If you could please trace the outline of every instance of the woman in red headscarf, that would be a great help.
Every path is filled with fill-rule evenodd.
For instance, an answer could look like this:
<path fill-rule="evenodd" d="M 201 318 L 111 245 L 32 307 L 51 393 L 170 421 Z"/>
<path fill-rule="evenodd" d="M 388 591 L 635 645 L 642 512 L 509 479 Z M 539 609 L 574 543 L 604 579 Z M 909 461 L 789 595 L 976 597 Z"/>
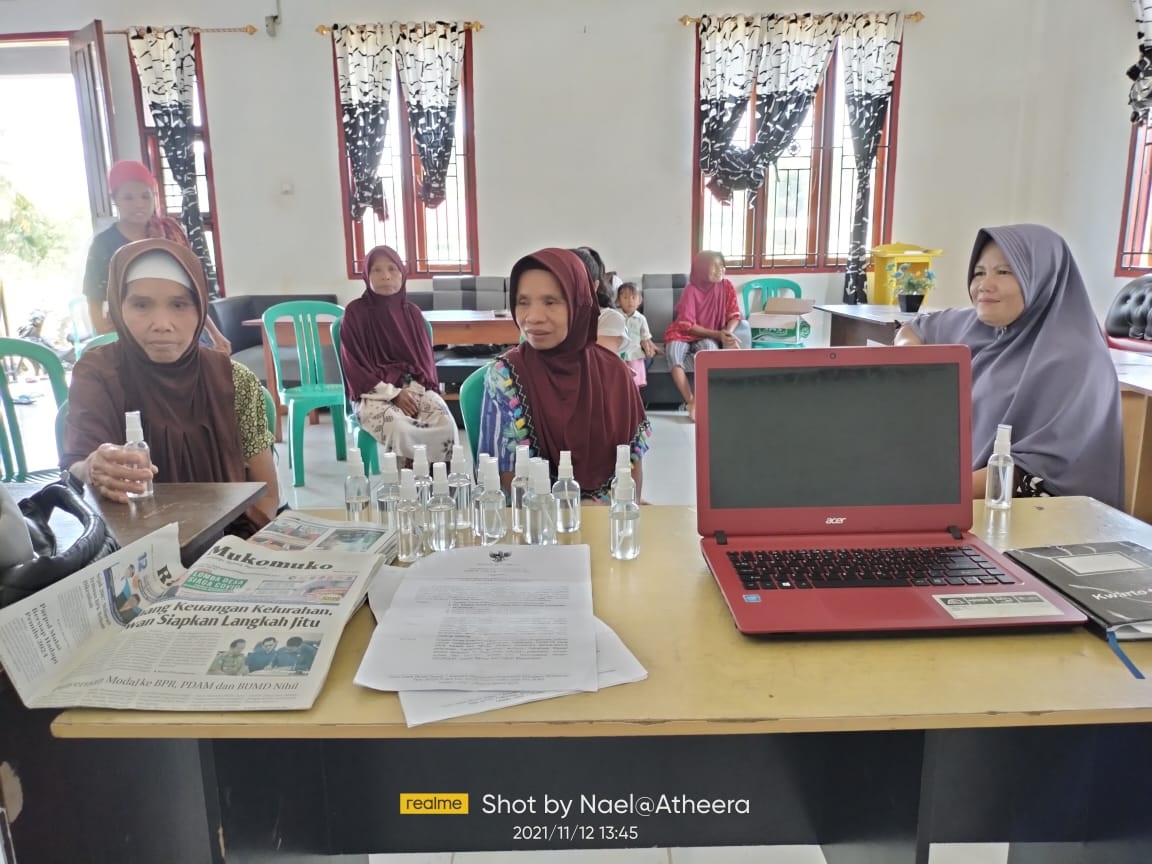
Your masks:
<path fill-rule="evenodd" d="M 172 217 L 156 213 L 157 182 L 149 170 L 142 162 L 125 160 L 113 164 L 108 177 L 110 195 L 119 215 L 117 222 L 94 237 L 88 253 L 82 291 L 88 301 L 89 315 L 96 333 L 112 333 L 113 325 L 104 311 L 109 275 L 109 264 L 114 253 L 129 242 L 145 239 L 165 239 L 188 247 L 188 240 L 178 222 Z M 231 354 L 231 346 L 209 316 L 204 328 L 211 340 L 212 346 L 226 354 Z"/>
<path fill-rule="evenodd" d="M 598 307 L 584 263 L 570 250 L 549 248 L 522 258 L 511 270 L 510 302 L 525 341 L 490 364 L 485 380 L 478 450 L 496 457 L 505 487 L 512 482 L 517 445 L 528 444 L 533 455 L 546 458 L 555 477 L 561 450 L 571 451 L 574 475 L 585 497 L 605 501 L 614 475 L 617 445 L 629 445 L 638 498 L 642 479 L 641 460 L 648 447 L 651 428 L 630 371 L 615 354 L 597 344 Z"/>
<path fill-rule="evenodd" d="M 751 347 L 743 343 L 736 331 L 742 319 L 734 285 L 724 277 L 725 261 L 719 252 L 703 251 L 694 256 L 689 282 L 684 289 L 675 310 L 675 318 L 665 331 L 665 347 L 672 379 L 684 399 L 689 419 L 694 421 L 694 396 L 685 370 L 693 371 L 695 352 L 709 349 Z"/>
<path fill-rule="evenodd" d="M 386 246 L 377 246 L 366 255 L 363 268 L 366 289 L 361 297 L 347 304 L 341 326 L 341 357 L 347 397 L 352 401 L 361 426 L 389 450 L 410 461 L 414 444 L 425 444 L 430 462 L 449 459 L 457 439 L 457 426 L 439 392 L 439 384 L 426 322 L 418 307 L 406 299 L 406 267 L 397 252 Z"/>

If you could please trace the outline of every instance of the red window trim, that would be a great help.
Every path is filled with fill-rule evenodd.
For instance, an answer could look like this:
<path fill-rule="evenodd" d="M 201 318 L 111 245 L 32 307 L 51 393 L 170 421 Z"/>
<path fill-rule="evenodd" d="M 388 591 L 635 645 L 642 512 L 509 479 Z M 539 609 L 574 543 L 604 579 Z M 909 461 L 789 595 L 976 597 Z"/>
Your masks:
<path fill-rule="evenodd" d="M 820 89 L 813 104 L 813 110 L 821 109 L 814 118 L 814 139 L 813 170 L 817 174 L 810 186 L 810 205 L 818 215 L 815 231 L 809 230 L 807 241 L 808 254 L 816 263 L 807 265 L 795 258 L 767 262 L 762 254 L 763 232 L 751 229 L 747 235 L 752 238 L 751 266 L 728 265 L 728 269 L 740 275 L 783 274 L 824 274 L 843 273 L 847 259 L 819 252 L 827 247 L 830 225 L 831 168 L 832 148 L 825 145 L 822 134 L 826 124 L 830 125 L 834 116 L 834 100 L 825 99 L 827 93 Z M 879 227 L 879 244 L 891 243 L 893 210 L 895 195 L 895 176 L 903 55 L 901 46 L 894 75 L 893 88 L 885 129 L 880 140 L 880 148 L 887 147 L 884 171 L 877 173 L 873 194 L 874 201 L 872 219 L 873 235 Z M 691 256 L 702 248 L 704 195 L 708 194 L 700 167 L 701 118 L 699 101 L 700 83 L 700 41 L 698 33 L 695 41 L 694 116 L 692 195 Z M 833 53 L 824 77 L 835 87 L 843 85 L 838 76 L 836 57 Z M 756 195 L 764 205 L 767 193 L 763 186 Z M 756 212 L 766 212 L 765 206 L 758 206 Z M 819 160 L 814 149 L 819 147 Z"/>
<path fill-rule="evenodd" d="M 198 133 L 204 144 L 205 172 L 208 200 L 205 229 L 210 232 L 215 258 L 217 289 L 221 296 L 226 296 L 225 281 L 220 239 L 220 226 L 216 204 L 214 174 L 205 91 L 200 33 L 194 32 L 196 89 L 200 107 L 201 125 L 193 127 L 194 133 Z M 129 65 L 132 78 L 140 140 L 140 152 L 162 191 L 163 185 L 162 158 L 156 136 L 145 123 L 144 106 L 141 83 L 132 54 L 128 36 L 125 34 L 125 45 L 129 55 Z M 166 202 L 162 193 L 157 206 L 167 215 L 173 215 L 168 212 Z"/>
<path fill-rule="evenodd" d="M 1148 153 L 1152 143 L 1152 129 L 1134 125 L 1131 132 L 1115 270 L 1116 277 L 1139 277 L 1152 272 L 1152 248 L 1139 256 L 1146 262 L 1144 267 L 1125 263 L 1125 257 L 1134 257 L 1125 251 L 1138 248 L 1142 243 L 1142 238 L 1138 239 L 1149 219 L 1149 209 L 1152 204 L 1152 156 Z M 1140 161 L 1140 177 L 1134 182 L 1138 157 Z"/>
<path fill-rule="evenodd" d="M 480 273 L 476 192 L 472 43 L 472 30 L 465 31 L 465 50 L 460 97 L 465 107 L 464 138 L 466 151 L 465 158 L 466 217 L 470 266 L 466 271 L 456 267 L 419 266 L 422 251 L 427 252 L 423 238 L 424 228 L 423 218 L 418 218 L 422 206 L 416 199 L 414 178 L 420 161 L 413 151 L 412 139 L 402 93 L 397 92 L 400 110 L 395 121 L 401 123 L 401 163 L 413 168 L 402 172 L 401 180 L 404 202 L 399 202 L 405 209 L 405 241 L 409 278 L 430 278 L 437 275 L 476 275 Z M 339 159 L 342 214 L 345 231 L 345 257 L 348 280 L 362 281 L 361 264 L 366 253 L 362 224 L 352 222 L 349 214 L 350 189 L 348 156 L 342 123 L 336 52 L 332 43 L 333 82 Z"/>

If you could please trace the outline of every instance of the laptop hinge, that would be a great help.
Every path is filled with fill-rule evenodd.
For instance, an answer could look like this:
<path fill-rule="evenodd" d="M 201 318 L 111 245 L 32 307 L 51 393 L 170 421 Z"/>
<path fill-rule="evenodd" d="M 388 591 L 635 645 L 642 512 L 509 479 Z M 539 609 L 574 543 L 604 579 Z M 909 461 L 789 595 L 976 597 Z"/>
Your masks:
<path fill-rule="evenodd" d="M 718 545 L 727 545 L 727 539 L 726 532 L 721 530 L 715 533 L 715 537 Z"/>
<path fill-rule="evenodd" d="M 953 539 L 958 540 L 963 540 L 963 535 L 959 528 L 954 525 L 950 525 L 947 529 Z"/>

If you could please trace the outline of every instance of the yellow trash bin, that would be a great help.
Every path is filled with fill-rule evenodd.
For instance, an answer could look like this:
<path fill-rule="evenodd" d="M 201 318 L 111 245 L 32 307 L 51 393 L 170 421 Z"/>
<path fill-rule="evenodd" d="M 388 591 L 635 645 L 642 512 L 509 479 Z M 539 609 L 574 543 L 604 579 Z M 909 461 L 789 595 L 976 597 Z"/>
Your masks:
<path fill-rule="evenodd" d="M 870 303 L 884 305 L 894 305 L 896 301 L 891 280 L 892 271 L 907 264 L 910 272 L 921 276 L 932 268 L 934 258 L 943 254 L 943 249 L 927 249 L 916 245 L 900 243 L 892 243 L 874 247 L 872 251 L 874 258 L 874 286 L 870 298 Z"/>

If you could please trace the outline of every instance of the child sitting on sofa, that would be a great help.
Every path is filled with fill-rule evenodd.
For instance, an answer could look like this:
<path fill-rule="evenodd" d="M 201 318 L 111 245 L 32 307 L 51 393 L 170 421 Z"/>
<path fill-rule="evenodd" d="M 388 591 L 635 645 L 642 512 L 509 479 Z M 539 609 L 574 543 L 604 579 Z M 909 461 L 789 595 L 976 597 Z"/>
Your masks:
<path fill-rule="evenodd" d="M 654 343 L 646 317 L 638 310 L 643 301 L 641 289 L 633 282 L 621 283 L 616 292 L 616 302 L 625 319 L 625 333 L 624 342 L 621 348 L 621 356 L 631 370 L 638 387 L 646 387 L 646 371 L 654 356 L 662 351 Z"/>

